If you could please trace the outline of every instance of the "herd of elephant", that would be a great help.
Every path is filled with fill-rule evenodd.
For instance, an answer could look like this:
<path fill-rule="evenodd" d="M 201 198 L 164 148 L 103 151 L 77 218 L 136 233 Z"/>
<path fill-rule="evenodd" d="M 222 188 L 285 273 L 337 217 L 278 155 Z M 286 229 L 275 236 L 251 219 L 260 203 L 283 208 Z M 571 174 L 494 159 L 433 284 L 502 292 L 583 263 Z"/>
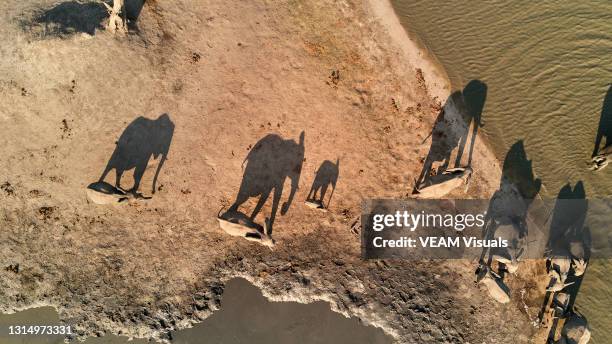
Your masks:
<path fill-rule="evenodd" d="M 281 215 L 286 214 L 295 197 L 301 175 L 305 149 L 304 142 L 306 133 L 302 132 L 297 142 L 292 139 L 285 139 L 276 134 L 268 134 L 257 142 L 249 151 L 243 162 L 243 177 L 234 203 L 223 213 L 219 215 L 220 226 L 229 234 L 236 235 L 268 245 L 274 244 L 271 236 L 273 224 L 280 205 Z M 159 173 L 167 159 L 174 132 L 174 125 L 168 114 L 163 114 L 154 120 L 140 116 L 128 125 L 116 142 L 116 146 L 99 180 L 89 185 L 87 191 L 89 199 L 97 204 L 112 204 L 137 199 L 148 199 L 153 196 L 146 196 L 139 192 L 142 179 L 152 157 L 157 163 L 151 187 L 151 195 L 156 192 Z M 334 162 L 327 160 L 323 161 L 317 170 L 305 203 L 310 207 L 325 210 L 329 205 L 339 177 L 339 159 Z M 262 226 L 254 221 L 271 195 L 272 203 L 270 215 Z M 121 180 L 124 173 L 133 169 L 133 186 L 129 189 L 124 189 L 121 185 Z M 253 197 L 259 198 L 250 216 L 241 211 L 240 207 Z M 284 186 L 286 179 L 290 180 L 291 186 L 288 199 L 281 205 Z M 104 181 L 112 170 L 116 171 L 114 185 Z M 331 188 L 331 195 L 326 195 Z"/>
<path fill-rule="evenodd" d="M 227 234 L 244 238 L 273 248 L 272 229 L 279 207 L 282 216 L 287 213 L 295 197 L 302 172 L 305 133 L 301 132 L 299 140 L 285 139 L 276 134 L 268 134 L 257 142 L 249 151 L 242 164 L 243 176 L 235 201 L 228 209 L 219 211 L 218 220 L 220 226 Z M 467 187 L 472 174 L 472 157 L 478 128 L 484 125 L 481 118 L 488 86 L 479 80 L 471 80 L 463 90 L 453 93 L 443 107 L 427 139 L 431 138 L 431 145 L 419 176 L 415 181 L 412 198 L 442 198 L 463 185 Z M 99 180 L 89 185 L 87 192 L 90 200 L 98 204 L 120 203 L 128 200 L 151 198 L 139 193 L 140 183 L 151 158 L 158 160 L 152 183 L 151 195 L 155 193 L 158 176 L 167 158 L 174 131 L 174 125 L 166 113 L 154 120 L 139 117 L 124 130 Z M 572 306 L 578 289 L 567 292 L 566 288 L 580 283 L 588 262 L 588 247 L 579 254 L 573 252 L 573 242 L 550 242 L 547 269 L 551 278 L 540 316 L 542 321 L 545 311 L 552 310 L 555 319 L 564 319 L 563 336 L 557 337 L 554 324 L 548 342 L 559 343 L 579 336 L 576 342 L 585 343 L 590 336 L 584 317 L 575 311 Z M 490 210 L 510 199 L 524 205 L 525 210 L 540 191 L 541 181 L 534 177 L 531 161 L 527 159 L 522 141 L 518 141 L 510 149 L 504 162 L 499 188 L 491 199 Z M 477 271 L 477 280 L 484 285 L 494 299 L 503 303 L 510 302 L 510 291 L 503 280 L 505 273 L 516 274 L 521 251 L 517 254 L 500 254 L 484 250 Z M 305 203 L 309 207 L 322 210 L 328 208 L 339 177 L 339 158 L 334 162 L 326 160 L 318 167 Z M 591 162 L 591 170 L 601 170 L 607 165 L 612 153 L 612 86 L 606 96 Z M 504 218 L 508 218 L 518 230 L 518 239 L 524 239 L 527 228 L 526 212 L 519 214 L 504 214 L 498 211 L 498 217 L 491 216 L 483 231 L 483 236 L 493 236 L 498 228 L 504 225 Z M 133 169 L 134 185 L 128 190 L 121 188 L 121 179 L 124 172 Z M 256 223 L 256 218 L 271 195 L 272 199 L 271 211 L 262 224 Z M 568 185 L 571 198 L 585 199 L 583 186 L 579 181 L 574 190 Z M 249 215 L 239 209 L 251 198 L 259 199 Z M 281 206 L 284 185 L 287 179 L 292 183 L 288 198 Z M 104 180 L 113 168 L 115 172 L 114 186 Z M 468 143 L 470 141 L 466 166 L 461 164 Z M 551 238 L 565 238 L 569 232 L 551 234 Z M 582 233 L 570 233 L 577 241 Z M 493 268 L 494 261 L 502 271 L 495 272 Z M 451 155 L 455 156 L 454 167 L 451 167 Z M 331 194 L 325 202 L 327 191 L 331 188 Z M 559 198 L 566 196 L 562 188 Z"/>

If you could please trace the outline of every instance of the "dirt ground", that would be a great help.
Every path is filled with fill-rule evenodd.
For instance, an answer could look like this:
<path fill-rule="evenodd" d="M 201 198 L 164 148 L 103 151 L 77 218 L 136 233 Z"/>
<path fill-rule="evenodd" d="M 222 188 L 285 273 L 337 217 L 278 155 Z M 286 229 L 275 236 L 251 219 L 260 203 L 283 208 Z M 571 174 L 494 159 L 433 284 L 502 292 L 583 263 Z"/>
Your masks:
<path fill-rule="evenodd" d="M 531 267 L 513 282 L 513 303 L 498 305 L 474 281 L 474 261 L 362 261 L 358 231 L 351 227 L 358 220 L 362 199 L 409 197 L 430 147 L 429 133 L 450 92 L 445 76 L 406 38 L 384 5 L 362 1 L 148 1 L 132 10 L 131 34 L 116 37 L 98 27 L 105 14 L 94 3 L 7 0 L 0 3 L 0 121 L 3 129 L 0 138 L 0 205 L 0 265 L 19 265 L 19 269 L 0 270 L 0 311 L 9 312 L 39 305 L 55 305 L 63 319 L 77 324 L 78 336 L 112 333 L 138 337 L 166 338 L 166 333 L 205 318 L 218 308 L 225 280 L 241 275 L 263 288 L 264 295 L 277 300 L 328 300 L 335 310 L 381 327 L 401 343 L 528 343 L 535 328 L 529 323 L 534 311 L 521 305 L 520 290 L 540 290 L 528 284 L 543 271 Z M 221 232 L 216 217 L 235 202 L 247 165 L 242 162 L 264 146 L 261 170 L 273 170 L 278 163 L 287 165 L 281 177 L 273 171 L 265 175 L 283 194 L 273 228 L 274 250 Z M 119 205 L 95 205 L 86 199 L 86 187 L 100 178 L 106 166 L 125 169 L 120 185 L 128 190 L 134 182 L 134 170 L 143 169 L 139 192 L 152 198 Z M 474 171 L 467 197 L 488 197 L 499 186 L 500 166 L 479 137 L 471 158 Z M 303 205 L 320 165 L 325 161 L 338 162 L 338 181 L 327 213 Z M 163 141 L 150 151 L 123 151 L 117 156 L 136 160 L 124 166 L 113 152 L 127 146 L 128 138 L 141 143 Z M 272 216 L 272 194 L 255 220 L 260 223 Z M 292 180 L 284 175 L 298 176 L 294 200 L 287 208 Z M 254 210 L 258 199 L 251 198 L 239 209 L 247 214 Z M 115 170 L 105 178 L 114 184 Z M 536 296 L 526 303 L 537 308 Z M 466 197 L 460 190 L 452 197 Z M 160 174 L 152 184 L 157 166 Z"/>

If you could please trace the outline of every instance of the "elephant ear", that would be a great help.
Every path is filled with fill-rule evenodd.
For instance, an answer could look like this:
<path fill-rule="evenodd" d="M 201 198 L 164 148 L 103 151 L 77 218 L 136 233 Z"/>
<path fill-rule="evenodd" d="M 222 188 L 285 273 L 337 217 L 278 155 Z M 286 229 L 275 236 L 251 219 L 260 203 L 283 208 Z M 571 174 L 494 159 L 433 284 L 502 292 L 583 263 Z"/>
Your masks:
<path fill-rule="evenodd" d="M 152 141 L 154 142 L 153 153 L 157 156 L 160 154 L 167 155 L 172 140 L 175 127 L 174 123 L 172 122 L 167 114 L 163 114 L 155 121 L 156 125 L 155 130 L 153 134 Z"/>
<path fill-rule="evenodd" d="M 173 126 L 170 128 L 161 128 L 162 130 L 157 135 L 153 154 L 154 153 L 157 157 L 161 154 L 165 156 L 168 154 L 173 136 Z"/>

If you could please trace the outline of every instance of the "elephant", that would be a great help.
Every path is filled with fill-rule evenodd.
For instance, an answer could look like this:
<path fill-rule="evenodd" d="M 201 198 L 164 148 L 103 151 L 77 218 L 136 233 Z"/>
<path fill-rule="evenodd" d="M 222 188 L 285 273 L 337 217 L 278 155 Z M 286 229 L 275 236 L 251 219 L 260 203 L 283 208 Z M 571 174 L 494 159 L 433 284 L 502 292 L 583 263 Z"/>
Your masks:
<path fill-rule="evenodd" d="M 156 183 L 161 169 L 166 161 L 173 135 L 175 127 L 168 114 L 163 114 L 156 119 L 152 120 L 141 116 L 128 125 L 121 135 L 116 144 L 115 149 L 110 158 L 98 182 L 103 182 L 109 172 L 114 169 L 116 174 L 115 187 L 121 189 L 120 183 L 123 173 L 128 170 L 134 168 L 134 184 L 128 192 L 136 196 L 144 173 L 151 157 L 156 158 L 161 157 L 156 169 L 152 184 L 152 193 L 156 192 Z"/>
<path fill-rule="evenodd" d="M 281 215 L 286 214 L 297 192 L 304 156 L 304 132 L 302 132 L 298 143 L 291 139 L 284 139 L 280 136 L 275 134 L 269 134 L 256 143 L 243 161 L 243 167 L 246 162 L 241 183 L 235 202 L 230 207 L 220 218 L 230 221 L 234 218 L 239 218 L 243 214 L 237 209 L 251 197 L 260 197 L 249 219 L 253 221 L 263 207 L 266 201 L 274 189 L 270 218 L 266 220 L 267 235 L 270 236 L 283 192 L 284 183 L 288 177 L 291 181 L 291 189 L 287 201 L 282 204 Z"/>
<path fill-rule="evenodd" d="M 612 86 L 609 86 L 603 102 L 596 136 L 595 140 L 590 169 L 597 171 L 602 169 L 608 165 L 610 156 L 612 153 Z"/>
<path fill-rule="evenodd" d="M 432 177 L 426 181 L 415 186 L 414 191 L 414 198 L 431 199 L 442 198 L 454 190 L 463 185 L 467 188 L 473 171 L 470 167 L 460 168 L 456 168 L 448 169 L 440 174 Z"/>
<path fill-rule="evenodd" d="M 460 167 L 466 146 L 469 144 L 467 167 L 472 165 L 473 152 L 478 129 L 484 125 L 482 119 L 487 93 L 487 85 L 479 80 L 471 80 L 462 91 L 453 92 L 448 98 L 438 115 L 431 131 L 423 143 L 432 138 L 429 151 L 423 162 L 422 170 L 416 181 L 416 185 L 426 182 L 434 175 L 439 174 L 451 168 L 451 157 L 456 150 L 454 167 Z M 440 164 L 434 169 L 436 163 Z M 472 127 L 472 131 L 470 135 L 470 127 Z"/>
<path fill-rule="evenodd" d="M 127 194 L 125 191 L 105 182 L 96 182 L 89 184 L 86 191 L 88 199 L 94 203 L 99 205 L 112 204 L 118 204 L 123 202 L 134 198 L 132 194 Z"/>

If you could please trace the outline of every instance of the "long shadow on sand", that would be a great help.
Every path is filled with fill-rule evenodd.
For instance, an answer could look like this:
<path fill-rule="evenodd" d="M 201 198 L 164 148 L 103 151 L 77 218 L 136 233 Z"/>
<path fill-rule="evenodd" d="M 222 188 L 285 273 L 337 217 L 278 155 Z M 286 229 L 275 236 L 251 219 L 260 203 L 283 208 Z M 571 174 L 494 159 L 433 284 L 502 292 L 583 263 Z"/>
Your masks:
<path fill-rule="evenodd" d="M 298 143 L 291 139 L 285 139 L 275 134 L 270 134 L 258 141 L 248 154 L 243 163 L 246 163 L 241 184 L 235 201 L 225 213 L 219 216 L 224 220 L 231 221 L 244 221 L 251 226 L 256 227 L 254 220 L 262 209 L 270 195 L 273 193 L 272 206 L 270 216 L 266 221 L 267 235 L 270 237 L 282 195 L 285 182 L 288 177 L 291 181 L 291 190 L 287 201 L 282 204 L 281 216 L 287 212 L 294 198 L 298 187 L 304 156 L 304 132 L 302 132 Z M 250 216 L 239 211 L 239 207 L 252 197 L 259 197 L 258 201 Z"/>
<path fill-rule="evenodd" d="M 116 147 L 109 160 L 99 180 L 103 182 L 108 173 L 114 169 L 116 173 L 115 184 L 116 188 L 121 188 L 121 180 L 123 173 L 134 168 L 134 183 L 130 191 L 136 196 L 143 176 L 151 158 L 157 159 L 161 156 L 156 169 L 152 184 L 152 193 L 155 193 L 157 180 L 159 173 L 167 158 L 175 127 L 168 114 L 163 114 L 154 120 L 143 117 L 139 117 L 132 122 L 128 126 L 123 132 L 117 142 Z"/>
<path fill-rule="evenodd" d="M 468 157 L 468 166 L 471 166 L 473 150 L 478 128 L 482 126 L 482 114 L 486 100 L 487 88 L 486 84 L 479 80 L 471 80 L 463 90 L 454 92 L 448 99 L 438 115 L 431 133 L 431 144 L 421 172 L 415 184 L 415 186 L 427 181 L 430 176 L 444 172 L 450 167 L 452 152 L 457 149 L 454 167 L 459 167 L 469 138 L 469 130 L 472 126 L 472 132 Z M 431 171 L 435 162 L 440 162 L 435 171 Z"/>

